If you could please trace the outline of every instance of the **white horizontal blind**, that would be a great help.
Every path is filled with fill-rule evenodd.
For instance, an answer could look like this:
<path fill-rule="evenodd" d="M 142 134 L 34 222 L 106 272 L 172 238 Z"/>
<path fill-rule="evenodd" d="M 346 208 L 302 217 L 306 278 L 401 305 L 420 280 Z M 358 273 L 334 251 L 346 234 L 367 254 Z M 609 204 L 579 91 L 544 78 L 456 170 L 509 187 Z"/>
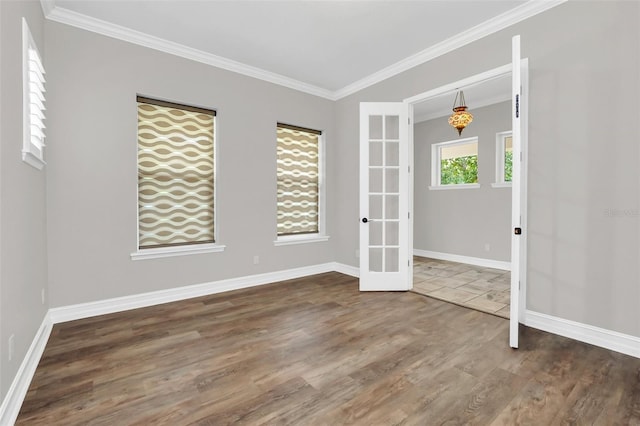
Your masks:
<path fill-rule="evenodd" d="M 139 249 L 214 242 L 214 111 L 138 97 L 138 179 Z"/>
<path fill-rule="evenodd" d="M 42 59 L 34 42 L 25 20 L 23 20 L 23 63 L 24 93 L 24 129 L 23 158 L 32 164 L 39 168 L 44 165 L 43 150 L 45 146 L 45 79 L 45 71 Z"/>

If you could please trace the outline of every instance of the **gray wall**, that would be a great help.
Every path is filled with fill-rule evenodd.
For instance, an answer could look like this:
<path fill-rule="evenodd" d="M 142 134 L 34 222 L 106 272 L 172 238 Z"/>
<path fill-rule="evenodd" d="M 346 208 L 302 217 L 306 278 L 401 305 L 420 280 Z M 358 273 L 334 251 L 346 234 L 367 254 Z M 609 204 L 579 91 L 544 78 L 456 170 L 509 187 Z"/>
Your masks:
<path fill-rule="evenodd" d="M 358 110 L 360 101 L 397 101 L 510 62 L 512 35 L 521 34 L 523 56 L 529 58 L 530 80 L 528 251 L 528 276 L 527 307 L 535 311 L 640 337 L 640 265 L 640 217 L 639 210 L 640 182 L 637 165 L 640 158 L 636 98 L 640 90 L 640 49 L 639 2 L 568 2 L 341 100 L 335 105 L 340 148 L 336 166 L 336 179 L 344 183 L 338 188 L 341 213 L 337 227 L 340 238 L 336 255 L 339 262 L 357 266 L 355 253 L 358 243 Z M 633 123 L 627 126 L 619 117 L 622 111 Z"/>
<path fill-rule="evenodd" d="M 448 124 L 446 116 L 414 124 L 414 248 L 424 250 L 503 261 L 510 261 L 511 195 L 511 188 L 493 188 L 490 184 L 495 182 L 496 144 L 496 133 L 511 129 L 510 101 L 481 108 L 469 107 L 475 119 L 463 132 L 461 138 L 478 137 L 478 182 L 482 187 L 475 189 L 428 190 L 431 183 L 431 144 L 459 139 L 457 131 Z M 489 245 L 490 249 L 485 251 L 485 244 Z"/>
<path fill-rule="evenodd" d="M 0 389 L 3 398 L 49 305 L 40 304 L 40 291 L 48 286 L 54 307 L 332 261 L 358 266 L 358 106 L 361 101 L 397 101 L 510 62 L 511 35 L 522 34 L 523 52 L 530 60 L 528 308 L 540 312 L 640 337 L 640 266 L 640 182 L 637 166 L 640 154 L 635 97 L 640 91 L 640 5 L 636 2 L 570 2 L 366 89 L 335 103 L 190 61 L 51 22 L 43 23 L 39 2 L 1 2 L 0 105 Z M 226 252 L 133 262 L 128 256 L 136 247 L 136 93 L 215 108 L 218 112 L 218 241 L 228 246 Z M 275 248 L 275 122 L 281 121 L 324 130 L 327 137 L 328 242 Z M 20 16 L 27 15 L 34 37 L 44 53 L 48 80 L 48 164 L 44 173 L 25 165 L 19 157 L 22 141 Z M 8 363 L 6 345 L 9 334 L 16 334 L 15 360 Z M 620 124 L 619 113 L 626 111 L 632 125 Z M 261 263 L 253 266 L 253 255 L 260 255 Z"/>
<path fill-rule="evenodd" d="M 47 202 L 48 224 L 49 279 L 52 306 L 56 307 L 317 264 L 333 261 L 334 226 L 329 216 L 327 231 L 332 238 L 327 242 L 275 247 L 276 231 L 276 127 L 277 121 L 323 130 L 326 137 L 328 206 L 335 206 L 336 181 L 332 158 L 335 154 L 335 135 L 333 129 L 333 102 L 195 62 L 53 22 L 46 22 L 49 89 L 49 157 Z M 136 250 L 137 220 L 136 93 L 217 109 L 217 242 L 228 246 L 224 252 L 139 261 L 130 260 L 130 253 Z M 258 265 L 253 264 L 253 255 L 261 257 Z"/>
<path fill-rule="evenodd" d="M 23 139 L 22 124 L 22 17 L 26 18 L 35 42 L 46 61 L 43 39 L 43 17 L 39 2 L 28 2 L 0 1 L 0 151 L 0 359 L 0 401 L 3 399 L 43 319 L 48 306 L 41 303 L 41 290 L 47 287 L 46 225 L 45 212 L 45 170 L 39 171 L 23 162 L 21 156 Z M 15 334 L 15 352 L 12 361 L 8 360 L 8 338 Z M 47 151 L 44 159 L 49 160 Z"/>

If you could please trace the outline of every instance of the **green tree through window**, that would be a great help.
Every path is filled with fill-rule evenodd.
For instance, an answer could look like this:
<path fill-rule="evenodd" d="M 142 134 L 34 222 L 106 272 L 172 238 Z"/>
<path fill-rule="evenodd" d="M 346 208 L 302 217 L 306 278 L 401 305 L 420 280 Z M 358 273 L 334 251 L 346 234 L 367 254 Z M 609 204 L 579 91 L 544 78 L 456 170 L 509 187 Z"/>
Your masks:
<path fill-rule="evenodd" d="M 441 185 L 454 184 L 468 184 L 477 183 L 478 179 L 478 158 L 477 154 L 472 156 L 468 156 L 446 159 L 441 159 Z"/>
<path fill-rule="evenodd" d="M 513 152 L 511 151 L 506 151 L 505 154 L 505 160 L 504 181 L 507 182 L 511 182 L 512 180 L 512 176 Z"/>

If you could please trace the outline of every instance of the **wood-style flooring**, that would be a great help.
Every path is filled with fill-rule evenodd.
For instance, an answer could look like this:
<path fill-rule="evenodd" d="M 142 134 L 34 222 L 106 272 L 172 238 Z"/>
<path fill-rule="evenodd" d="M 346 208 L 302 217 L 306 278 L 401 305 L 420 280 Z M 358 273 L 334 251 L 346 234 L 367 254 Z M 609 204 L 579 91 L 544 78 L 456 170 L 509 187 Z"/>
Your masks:
<path fill-rule="evenodd" d="M 359 292 L 357 279 L 333 272 L 300 279 L 55 325 L 18 418 L 17 425 L 225 425 L 229 424 L 306 425 L 443 425 L 471 424 L 482 425 L 636 425 L 640 424 L 640 360 L 529 328 L 522 328 L 520 350 L 508 348 L 508 320 L 409 292 Z"/>

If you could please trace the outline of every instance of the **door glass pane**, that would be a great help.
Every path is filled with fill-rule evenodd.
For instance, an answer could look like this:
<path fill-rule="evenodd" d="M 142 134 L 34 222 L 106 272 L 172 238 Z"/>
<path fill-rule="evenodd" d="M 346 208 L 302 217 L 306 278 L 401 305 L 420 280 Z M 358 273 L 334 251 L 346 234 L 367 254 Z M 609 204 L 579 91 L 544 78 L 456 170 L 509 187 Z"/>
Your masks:
<path fill-rule="evenodd" d="M 383 195 L 369 195 L 369 219 L 382 219 L 382 211 L 383 213 L 382 205 L 382 201 Z"/>
<path fill-rule="evenodd" d="M 385 116 L 385 139 L 399 139 L 399 116 L 395 115 Z"/>
<path fill-rule="evenodd" d="M 389 168 L 385 170 L 386 176 L 385 188 L 387 192 L 395 193 L 399 192 L 399 169 L 395 168 Z"/>
<path fill-rule="evenodd" d="M 376 246 L 383 245 L 382 237 L 383 223 L 385 222 L 379 221 L 373 221 L 368 223 L 369 229 L 369 246 Z"/>
<path fill-rule="evenodd" d="M 383 264 L 382 260 L 383 248 L 369 248 L 369 270 L 373 272 L 382 272 L 382 268 Z"/>
<path fill-rule="evenodd" d="M 382 122 L 382 116 L 369 116 L 369 139 L 383 139 Z"/>
<path fill-rule="evenodd" d="M 385 245 L 399 245 L 399 222 L 385 222 Z"/>
<path fill-rule="evenodd" d="M 399 207 L 398 200 L 399 200 L 398 195 L 385 195 L 385 219 L 399 219 L 398 210 L 399 212 Z"/>
<path fill-rule="evenodd" d="M 383 193 L 383 169 L 377 169 L 369 168 L 369 192 L 374 193 Z"/>
<path fill-rule="evenodd" d="M 399 248 L 385 248 L 385 272 L 399 272 Z"/>
<path fill-rule="evenodd" d="M 369 142 L 369 166 L 383 166 L 383 142 Z"/>
<path fill-rule="evenodd" d="M 386 142 L 385 145 L 386 154 L 385 159 L 385 166 L 399 166 L 399 142 Z"/>

